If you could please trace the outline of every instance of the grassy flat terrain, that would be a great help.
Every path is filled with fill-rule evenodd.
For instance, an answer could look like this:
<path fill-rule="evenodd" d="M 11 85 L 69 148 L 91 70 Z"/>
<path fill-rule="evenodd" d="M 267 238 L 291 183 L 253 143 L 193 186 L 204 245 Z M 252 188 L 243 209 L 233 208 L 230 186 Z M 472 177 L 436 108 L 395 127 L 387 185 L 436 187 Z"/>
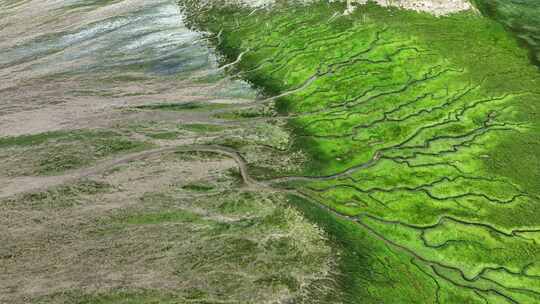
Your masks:
<path fill-rule="evenodd" d="M 0 250 L 1 288 L 12 295 L 13 303 L 102 303 L 264 303 L 279 299 L 294 299 L 301 301 L 309 294 L 332 294 L 326 289 L 333 284 L 326 275 L 333 268 L 330 259 L 333 250 L 319 228 L 302 217 L 301 213 L 286 204 L 287 198 L 279 193 L 263 192 L 244 187 L 232 161 L 217 153 L 164 153 L 151 159 L 133 160 L 80 180 L 0 199 L 1 227 L 0 241 L 5 245 Z"/>
<path fill-rule="evenodd" d="M 120 154 L 141 151 L 152 147 L 149 143 L 131 139 L 117 132 L 109 130 L 77 130 L 75 131 L 60 131 L 43 133 L 39 134 L 0 138 L 0 157 L 13 160 L 0 164 L 3 175 L 13 176 L 36 175 L 54 175 L 62 173 L 68 170 L 78 169 L 90 165 L 103 158 Z"/>
<path fill-rule="evenodd" d="M 308 160 L 294 176 L 280 176 L 275 181 L 302 194 L 292 199 L 308 218 L 323 226 L 345 253 L 340 258 L 342 298 L 347 303 L 540 303 L 540 152 L 540 76 L 537 68 L 531 65 L 527 53 L 501 25 L 472 13 L 464 13 L 438 18 L 426 14 L 368 5 L 360 7 L 350 16 L 341 16 L 344 4 L 321 2 L 303 6 L 290 4 L 257 10 L 218 4 L 210 7 L 197 7 L 197 1 L 182 1 L 193 27 L 212 33 L 216 48 L 225 56 L 229 71 L 250 82 L 270 97 L 260 103 L 273 102 L 295 138 L 291 150 L 306 153 Z"/>

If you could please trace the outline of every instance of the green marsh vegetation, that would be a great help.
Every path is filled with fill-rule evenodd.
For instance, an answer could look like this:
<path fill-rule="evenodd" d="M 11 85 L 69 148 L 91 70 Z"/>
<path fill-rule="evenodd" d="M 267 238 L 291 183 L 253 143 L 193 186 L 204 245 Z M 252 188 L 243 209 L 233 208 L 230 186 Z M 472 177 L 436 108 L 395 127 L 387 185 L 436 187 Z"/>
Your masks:
<path fill-rule="evenodd" d="M 182 188 L 186 190 L 198 192 L 207 192 L 213 190 L 215 187 L 211 184 L 203 182 L 194 182 L 184 185 Z"/>
<path fill-rule="evenodd" d="M 505 25 L 519 40 L 524 46 L 530 49 L 530 55 L 532 62 L 540 67 L 540 17 L 540 2 L 533 0 L 471 0 L 482 13 Z"/>
<path fill-rule="evenodd" d="M 219 125 L 209 124 L 204 124 L 196 123 L 194 124 L 189 124 L 179 125 L 179 128 L 185 130 L 192 132 L 199 133 L 213 133 L 218 132 L 224 130 L 224 127 L 223 127 Z"/>
<path fill-rule="evenodd" d="M 105 130 L 81 130 L 48 132 L 39 134 L 0 138 L 0 157 L 13 160 L 0 165 L 5 175 L 13 176 L 30 175 L 55 175 L 70 170 L 82 168 L 90 165 L 101 159 L 122 153 L 137 152 L 150 148 L 151 144 L 131 139 L 121 133 L 103 129 Z"/>
<path fill-rule="evenodd" d="M 501 24 L 472 13 L 463 13 L 437 18 L 428 14 L 379 7 L 372 4 L 359 7 L 351 16 L 341 16 L 345 5 L 323 1 L 305 5 L 283 2 L 270 9 L 257 10 L 220 4 L 202 9 L 194 1 L 181 1 L 191 26 L 215 34 L 214 45 L 230 63 L 243 56 L 231 70 L 270 96 L 278 96 L 276 106 L 294 136 L 292 151 L 300 150 L 309 157 L 299 177 L 289 177 L 290 186 L 311 199 L 295 204 L 312 220 L 322 225 L 344 253 L 341 262 L 343 301 L 347 303 L 532 303 L 540 302 L 540 190 L 540 76 L 537 68 L 530 64 L 527 54 Z"/>
<path fill-rule="evenodd" d="M 167 111 L 204 111 L 218 109 L 226 108 L 228 106 L 225 104 L 212 103 L 190 102 L 184 103 L 159 103 L 148 105 L 136 106 L 135 109 L 144 110 Z"/>
<path fill-rule="evenodd" d="M 3 200 L 3 203 L 8 206 L 26 206 L 36 210 L 45 209 L 62 209 L 82 205 L 89 197 L 107 193 L 113 190 L 113 187 L 109 184 L 103 182 L 87 179 L 68 185 L 63 185 L 52 188 L 45 191 L 40 191 L 28 193 L 15 197 Z"/>

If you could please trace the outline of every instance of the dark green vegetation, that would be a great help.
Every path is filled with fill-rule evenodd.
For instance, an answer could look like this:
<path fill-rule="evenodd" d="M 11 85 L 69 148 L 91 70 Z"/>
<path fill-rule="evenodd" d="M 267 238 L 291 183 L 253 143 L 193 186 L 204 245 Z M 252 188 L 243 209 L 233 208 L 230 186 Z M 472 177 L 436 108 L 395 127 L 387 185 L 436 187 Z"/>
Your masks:
<path fill-rule="evenodd" d="M 139 141 L 130 139 L 123 134 L 107 130 L 77 130 L 73 131 L 63 131 L 51 132 L 33 135 L 26 135 L 14 137 L 0 138 L 0 158 L 11 160 L 0 164 L 3 174 L 10 176 L 33 175 L 55 175 L 71 169 L 78 169 L 89 165 L 100 159 L 121 153 L 138 152 L 148 148 L 152 145 Z"/>
<path fill-rule="evenodd" d="M 277 114 L 272 107 L 253 107 L 255 108 L 250 108 L 229 112 L 219 113 L 215 115 L 218 118 L 236 120 L 247 119 L 267 117 L 273 117 Z"/>
<path fill-rule="evenodd" d="M 192 132 L 203 133 L 208 133 L 217 132 L 223 130 L 224 128 L 218 125 L 208 124 L 187 124 L 178 126 L 182 129 L 187 130 Z"/>
<path fill-rule="evenodd" d="M 145 110 L 152 110 L 173 111 L 197 111 L 206 110 L 219 109 L 227 106 L 223 104 L 214 104 L 195 102 L 188 102 L 186 103 L 160 103 L 156 104 L 139 106 L 135 107 L 136 109 Z"/>
<path fill-rule="evenodd" d="M 25 205 L 35 209 L 58 209 L 67 208 L 83 204 L 85 198 L 89 196 L 96 195 L 102 193 L 106 193 L 112 190 L 110 185 L 105 183 L 92 180 L 82 180 L 74 184 L 58 186 L 44 191 L 27 193 L 19 197 L 9 199 L 5 201 L 5 205 Z"/>
<path fill-rule="evenodd" d="M 276 100 L 277 107 L 295 136 L 294 150 L 305 151 L 310 159 L 301 176 L 281 180 L 310 198 L 309 202 L 297 199 L 297 205 L 309 218 L 322 225 L 343 252 L 340 268 L 345 278 L 339 282 L 347 303 L 540 303 L 540 92 L 540 76 L 536 67 L 530 65 L 526 51 L 497 23 L 468 12 L 440 18 L 424 14 L 369 5 L 361 7 L 351 16 L 338 16 L 344 9 L 343 4 L 322 2 L 304 6 L 283 3 L 270 10 L 258 10 L 224 5 L 218 1 L 214 7 L 198 7 L 198 1 L 182 1 L 192 26 L 216 34 L 215 45 L 230 62 L 238 61 L 231 70 L 271 96 L 280 95 Z"/>
<path fill-rule="evenodd" d="M 531 58 L 536 65 L 540 66 L 540 2 L 535 0 L 473 0 L 473 3 L 480 9 L 482 13 L 502 23 L 516 35 L 523 44 L 531 50 Z"/>
<path fill-rule="evenodd" d="M 191 183 L 183 186 L 182 188 L 186 190 L 197 191 L 201 191 L 203 192 L 212 190 L 214 188 L 211 184 L 198 182 L 194 182 L 196 183 Z"/>

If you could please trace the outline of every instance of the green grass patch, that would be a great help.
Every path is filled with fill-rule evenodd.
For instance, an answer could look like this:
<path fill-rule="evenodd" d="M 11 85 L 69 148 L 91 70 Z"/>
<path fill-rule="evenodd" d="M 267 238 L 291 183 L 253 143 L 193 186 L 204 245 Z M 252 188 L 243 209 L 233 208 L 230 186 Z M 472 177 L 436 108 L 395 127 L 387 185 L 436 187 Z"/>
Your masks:
<path fill-rule="evenodd" d="M 203 111 L 219 109 L 227 107 L 227 104 L 210 103 L 196 102 L 188 102 L 184 103 L 162 103 L 147 105 L 138 106 L 133 108 L 144 110 L 149 110 L 170 111 Z"/>
<path fill-rule="evenodd" d="M 267 109 L 253 108 L 255 109 L 250 109 L 234 111 L 229 112 L 219 113 L 214 115 L 216 118 L 232 120 L 245 119 L 259 118 L 264 117 L 271 117 L 275 115 L 275 113 Z"/>
<path fill-rule="evenodd" d="M 177 139 L 181 133 L 173 131 L 169 131 L 171 132 L 165 132 L 151 133 L 147 134 L 147 136 L 154 139 L 165 140 L 170 140 Z"/>
<path fill-rule="evenodd" d="M 25 135 L 10 137 L 4 137 L 0 138 L 0 148 L 12 147 L 16 146 L 21 147 L 34 146 L 43 144 L 51 141 L 55 141 L 68 140 L 72 138 L 75 139 L 82 137 L 86 135 L 94 135 L 82 132 L 74 132 L 70 133 L 63 131 L 53 131 L 44 133 L 29 135 Z"/>
<path fill-rule="evenodd" d="M 205 192 L 210 191 L 215 189 L 215 186 L 208 183 L 202 182 L 194 182 L 192 183 L 187 184 L 181 187 L 183 188 L 181 189 L 190 190 L 188 191 Z"/>
<path fill-rule="evenodd" d="M 15 137 L 0 138 L 0 152 L 9 156 L 15 156 L 22 166 L 10 166 L 10 164 L 3 164 L 8 167 L 4 169 L 10 175 L 52 175 L 61 173 L 69 170 L 76 169 L 91 165 L 100 159 L 122 153 L 140 152 L 153 146 L 147 143 L 127 138 L 123 134 L 105 130 L 76 130 L 74 131 L 63 131 L 51 132 L 33 135 L 26 135 Z"/>
<path fill-rule="evenodd" d="M 224 130 L 225 129 L 223 126 L 211 124 L 184 124 L 179 126 L 180 129 L 198 133 L 206 133 L 219 132 Z"/>
<path fill-rule="evenodd" d="M 163 211 L 156 213 L 146 213 L 129 215 L 119 220 L 122 224 L 127 225 L 147 225 L 167 223 L 184 222 L 194 222 L 200 220 L 200 216 L 194 213 L 184 210 L 173 210 L 169 211 Z"/>
<path fill-rule="evenodd" d="M 346 278 L 339 285 L 348 303 L 483 303 L 485 299 L 503 302 L 510 298 L 526 303 L 540 302 L 540 280 L 536 276 L 534 286 L 528 283 L 519 266 L 537 259 L 538 246 L 516 236 L 516 230 L 531 231 L 536 239 L 540 225 L 539 183 L 540 127 L 540 76 L 537 68 L 531 65 L 527 53 L 499 23 L 469 12 L 443 17 L 392 8 L 383 8 L 371 3 L 360 7 L 350 16 L 340 16 L 345 8 L 344 2 L 319 1 L 312 4 L 298 5 L 286 1 L 269 10 L 255 10 L 218 4 L 207 6 L 201 14 L 193 1 L 185 0 L 189 24 L 205 31 L 221 34 L 218 49 L 231 63 L 244 54 L 235 68 L 247 80 L 268 96 L 295 91 L 276 100 L 277 109 L 284 115 L 292 115 L 287 124 L 295 137 L 294 148 L 308 154 L 309 160 L 300 175 L 325 178 L 291 185 L 299 188 L 333 211 L 311 206 L 307 202 L 297 203 L 309 218 L 324 227 L 344 254 L 340 267 Z M 494 238 L 514 237 L 519 245 L 483 238 L 470 240 L 461 225 L 472 227 L 470 235 L 483 235 L 479 228 L 487 229 Z M 485 253 L 499 246 L 511 246 L 516 249 L 502 253 L 503 258 L 493 259 Z M 335 215 L 360 216 L 365 226 L 360 226 L 351 219 Z M 480 267 L 509 270 L 503 271 L 471 272 Z M 530 273 L 540 273 L 540 267 L 533 266 Z"/>
<path fill-rule="evenodd" d="M 7 201 L 13 204 L 20 205 L 27 205 L 33 208 L 39 209 L 44 208 L 68 208 L 82 204 L 86 198 L 100 194 L 109 192 L 112 190 L 112 186 L 105 183 L 92 180 L 84 180 L 73 184 L 58 186 L 46 191 L 33 192 L 9 199 Z"/>

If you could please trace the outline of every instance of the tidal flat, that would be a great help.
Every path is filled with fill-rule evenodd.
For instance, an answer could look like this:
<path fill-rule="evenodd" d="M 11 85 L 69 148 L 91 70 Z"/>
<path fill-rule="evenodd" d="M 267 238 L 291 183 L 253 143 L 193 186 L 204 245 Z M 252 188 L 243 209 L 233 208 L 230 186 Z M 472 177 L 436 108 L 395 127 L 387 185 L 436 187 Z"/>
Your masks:
<path fill-rule="evenodd" d="M 0 69 L 0 244 L 0 303 L 130 303 L 522 303 L 540 303 L 540 245 L 540 75 L 529 50 L 502 19 L 479 8 L 440 15 L 367 3 L 347 12 L 346 1 L 276 1 L 270 5 L 253 7 L 230 1 L 161 0 L 71 1 L 0 1 Z"/>
<path fill-rule="evenodd" d="M 285 195 L 258 184 L 247 172 L 248 162 L 284 167 L 291 155 L 280 152 L 290 139 L 281 122 L 272 122 L 270 116 L 237 117 L 237 113 L 273 113 L 272 109 L 253 108 L 259 93 L 242 80 L 229 76 L 220 65 L 220 60 L 203 34 L 187 28 L 177 3 L 173 1 L 126 1 L 0 1 L 0 194 L 0 303 L 268 303 L 307 299 L 307 294 L 332 294 L 332 274 L 335 270 L 334 250 L 322 230 L 289 204 Z M 248 156 L 231 147 L 255 151 Z"/>

